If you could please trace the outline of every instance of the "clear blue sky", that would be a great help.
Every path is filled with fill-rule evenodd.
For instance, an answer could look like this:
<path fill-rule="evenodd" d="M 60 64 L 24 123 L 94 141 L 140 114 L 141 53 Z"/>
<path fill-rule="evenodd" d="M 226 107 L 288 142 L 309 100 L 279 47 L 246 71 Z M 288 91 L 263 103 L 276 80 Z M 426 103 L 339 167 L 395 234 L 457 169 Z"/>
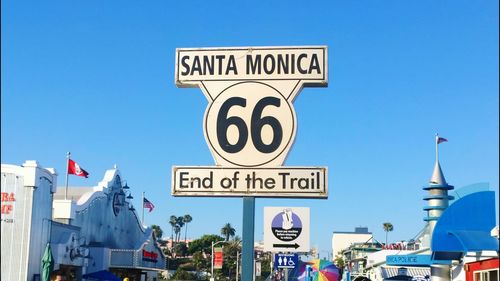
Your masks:
<path fill-rule="evenodd" d="M 204 233 L 219 233 L 224 223 L 230 222 L 241 236 L 242 220 L 242 200 L 238 198 L 175 198 L 170 195 L 171 166 L 176 165 L 214 165 L 203 135 L 203 116 L 208 102 L 199 89 L 178 89 L 174 84 L 175 48 L 196 47 L 328 45 L 329 51 L 329 88 L 305 88 L 294 102 L 298 123 L 296 139 L 285 166 L 329 166 L 329 198 L 325 200 L 285 199 L 256 199 L 256 240 L 262 239 L 262 211 L 264 206 L 311 206 L 311 245 L 320 247 L 322 257 L 329 252 L 332 231 L 351 231 L 357 226 L 367 226 L 380 241 L 385 238 L 381 223 L 389 221 L 395 226 L 388 240 L 412 239 L 423 226 L 423 186 L 428 183 L 434 164 L 434 134 L 438 133 L 450 141 L 440 145 L 440 160 L 447 181 L 457 188 L 479 182 L 488 182 L 498 193 L 499 179 L 499 2 L 490 0 L 400 1 L 206 1 L 1 1 L 1 163 L 18 164 L 31 159 L 59 171 L 58 184 L 64 185 L 66 151 L 91 174 L 88 180 L 71 176 L 70 185 L 91 187 L 101 180 L 106 170 L 116 164 L 132 189 L 138 210 L 142 191 L 157 207 L 145 217 L 148 224 L 159 224 L 169 235 L 168 216 L 190 214 L 194 219 L 189 228 L 189 236 L 195 238 Z"/>

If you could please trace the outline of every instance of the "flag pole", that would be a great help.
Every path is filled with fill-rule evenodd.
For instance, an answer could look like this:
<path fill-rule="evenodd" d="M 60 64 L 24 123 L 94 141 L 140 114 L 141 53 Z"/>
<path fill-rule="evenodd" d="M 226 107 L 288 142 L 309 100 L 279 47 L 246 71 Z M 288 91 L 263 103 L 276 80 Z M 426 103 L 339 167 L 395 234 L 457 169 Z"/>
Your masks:
<path fill-rule="evenodd" d="M 144 226 L 144 201 L 145 195 L 144 197 L 145 192 L 142 192 L 142 223 Z"/>
<path fill-rule="evenodd" d="M 436 162 L 438 162 L 439 161 L 438 156 L 439 155 L 438 152 L 438 148 L 439 136 L 437 132 L 436 134 L 435 143 L 436 149 L 435 147 L 436 151 Z"/>
<path fill-rule="evenodd" d="M 69 152 L 67 152 L 67 164 L 66 171 L 65 188 L 65 200 L 67 200 L 68 183 L 68 177 L 69 165 L 69 161 L 71 153 Z"/>

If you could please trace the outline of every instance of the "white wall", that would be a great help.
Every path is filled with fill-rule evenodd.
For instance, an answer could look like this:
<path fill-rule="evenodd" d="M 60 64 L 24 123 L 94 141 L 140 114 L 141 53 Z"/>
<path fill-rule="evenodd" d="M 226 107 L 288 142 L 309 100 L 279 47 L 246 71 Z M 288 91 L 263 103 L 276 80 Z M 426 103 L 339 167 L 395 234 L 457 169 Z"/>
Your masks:
<path fill-rule="evenodd" d="M 347 248 L 353 243 L 360 243 L 368 241 L 372 236 L 372 234 L 370 233 L 357 233 L 351 232 L 353 233 L 333 233 L 332 238 L 332 254 L 334 259 L 338 254 L 338 252 L 343 250 Z"/>
<path fill-rule="evenodd" d="M 2 280 L 23 281 L 32 279 L 34 274 L 39 274 L 42 255 L 49 240 L 49 227 L 52 214 L 52 195 L 55 190 L 55 184 L 57 180 L 57 175 L 53 169 L 44 169 L 35 161 L 26 161 L 22 166 L 8 165 L 1 164 L 1 193 L 14 193 L 15 199 L 12 203 L 13 209 L 10 214 L 2 214 L 1 231 L 1 264 Z"/>

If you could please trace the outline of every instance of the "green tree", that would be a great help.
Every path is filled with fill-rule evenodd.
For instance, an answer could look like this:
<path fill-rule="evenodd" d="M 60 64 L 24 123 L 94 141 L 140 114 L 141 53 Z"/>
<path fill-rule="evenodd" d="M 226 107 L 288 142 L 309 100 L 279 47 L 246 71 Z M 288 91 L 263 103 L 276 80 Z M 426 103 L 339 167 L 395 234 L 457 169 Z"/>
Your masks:
<path fill-rule="evenodd" d="M 386 223 L 383 223 L 383 228 L 386 233 L 386 238 L 385 243 L 387 247 L 388 239 L 388 232 L 389 232 L 393 231 L 394 227 L 393 227 L 392 223 L 388 222 L 384 222 Z"/>
<path fill-rule="evenodd" d="M 188 250 L 189 248 L 188 254 L 193 254 L 197 252 L 201 252 L 207 254 L 211 254 L 211 246 L 212 242 L 224 241 L 224 238 L 218 235 L 203 235 L 203 236 L 190 242 Z"/>
<path fill-rule="evenodd" d="M 195 280 L 197 279 L 195 274 L 190 273 L 185 270 L 181 268 L 179 270 L 178 268 L 173 276 L 172 274 L 171 280 Z"/>
<path fill-rule="evenodd" d="M 260 277 L 256 277 L 256 281 L 262 280 L 266 280 L 264 279 L 271 274 L 271 269 L 270 264 L 271 266 L 271 261 L 272 257 L 273 257 L 271 253 L 260 253 L 262 254 L 258 257 L 258 261 L 260 261 L 261 265 L 261 275 Z"/>
<path fill-rule="evenodd" d="M 171 256 L 172 254 L 171 250 L 167 247 L 166 247 L 162 249 L 163 253 L 166 257 Z"/>
<path fill-rule="evenodd" d="M 195 267 L 197 271 L 208 271 L 209 268 L 211 264 L 208 256 L 201 251 L 197 252 L 195 252 L 192 256 L 192 260 Z"/>
<path fill-rule="evenodd" d="M 233 241 L 236 243 L 242 243 L 242 240 L 240 236 L 236 235 L 233 237 Z"/>
<path fill-rule="evenodd" d="M 226 223 L 221 229 L 221 234 L 225 237 L 225 241 L 229 241 L 229 238 L 234 236 L 235 234 L 235 230 L 231 225 L 230 223 Z"/>
<path fill-rule="evenodd" d="M 341 251 L 335 256 L 334 263 L 339 269 L 343 270 L 345 265 L 345 261 Z"/>
<path fill-rule="evenodd" d="M 224 257 L 223 272 L 224 272 L 226 276 L 228 276 L 230 280 L 234 278 L 235 277 L 236 269 L 236 263 L 237 257 L 241 251 L 241 241 L 237 240 L 231 240 L 223 247 Z"/>
<path fill-rule="evenodd" d="M 160 226 L 157 225 L 153 225 L 151 226 L 154 234 L 157 239 L 160 239 L 162 237 L 163 233 L 163 232 Z"/>
<path fill-rule="evenodd" d="M 187 255 L 188 251 L 188 249 L 185 243 L 181 242 L 177 243 L 176 242 L 175 248 L 174 246 L 173 251 L 176 255 L 177 256 L 183 257 Z"/>
<path fill-rule="evenodd" d="M 183 222 L 185 223 L 185 237 L 184 242 L 187 243 L 187 230 L 188 222 L 189 224 L 192 220 L 192 218 L 189 214 L 185 214 L 183 218 Z"/>

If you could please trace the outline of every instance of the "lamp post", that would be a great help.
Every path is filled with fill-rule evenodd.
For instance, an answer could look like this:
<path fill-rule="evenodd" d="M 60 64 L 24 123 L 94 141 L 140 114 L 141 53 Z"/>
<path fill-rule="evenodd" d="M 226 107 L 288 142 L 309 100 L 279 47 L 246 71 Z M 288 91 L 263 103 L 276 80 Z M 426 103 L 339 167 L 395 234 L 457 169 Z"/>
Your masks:
<path fill-rule="evenodd" d="M 224 241 L 219 241 L 214 243 L 212 240 L 211 247 L 211 278 L 209 279 L 214 280 L 213 273 L 214 275 L 214 246 L 220 243 L 226 242 Z"/>
<path fill-rule="evenodd" d="M 236 279 L 234 280 L 238 281 L 239 277 L 238 279 L 239 275 L 239 257 L 241 254 L 238 250 L 236 257 Z"/>

